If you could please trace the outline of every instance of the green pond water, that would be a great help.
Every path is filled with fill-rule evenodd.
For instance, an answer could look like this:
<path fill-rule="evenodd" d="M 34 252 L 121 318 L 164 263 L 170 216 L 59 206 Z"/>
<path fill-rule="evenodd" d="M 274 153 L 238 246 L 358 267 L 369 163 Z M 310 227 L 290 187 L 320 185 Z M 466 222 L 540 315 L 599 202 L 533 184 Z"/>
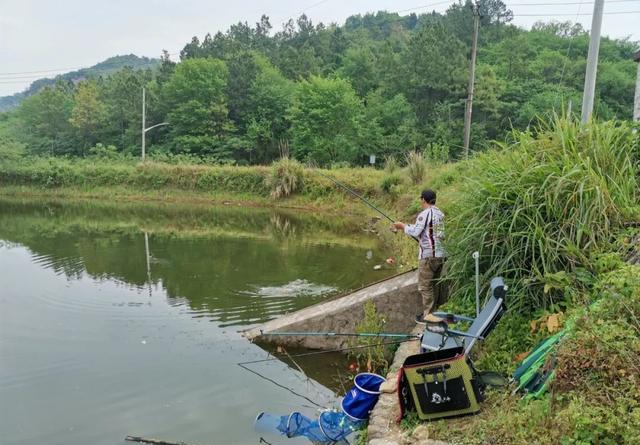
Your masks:
<path fill-rule="evenodd" d="M 203 444 L 256 444 L 261 436 L 252 429 L 257 413 L 286 414 L 295 410 L 314 416 L 318 409 L 302 396 L 326 407 L 334 406 L 343 390 L 341 380 L 347 373 L 347 361 L 342 355 L 321 355 L 295 361 L 307 374 L 279 360 L 251 365 L 251 369 L 292 390 L 287 390 L 236 365 L 240 362 L 266 358 L 269 352 L 245 340 L 237 331 L 393 274 L 391 270 L 374 271 L 372 266 L 383 263 L 387 253 L 372 234 L 365 232 L 366 220 L 230 206 L 215 208 L 178 206 L 99 205 L 0 200 L 0 444 L 5 445 L 77 445 L 124 444 L 126 434 Z M 271 436 L 269 443 L 305 443 L 298 440 Z"/>

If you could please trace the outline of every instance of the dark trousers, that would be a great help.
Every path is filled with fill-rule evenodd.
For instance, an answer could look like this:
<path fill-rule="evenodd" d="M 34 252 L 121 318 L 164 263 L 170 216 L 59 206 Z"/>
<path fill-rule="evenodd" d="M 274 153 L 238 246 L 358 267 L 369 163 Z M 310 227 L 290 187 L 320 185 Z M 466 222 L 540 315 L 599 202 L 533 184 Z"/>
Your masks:
<path fill-rule="evenodd" d="M 441 281 L 446 271 L 446 258 L 440 257 L 431 257 L 419 260 L 418 283 L 418 290 L 421 295 L 423 304 L 423 315 L 425 316 L 431 313 L 441 305 L 445 303 L 448 297 L 448 289 L 446 284 Z"/>

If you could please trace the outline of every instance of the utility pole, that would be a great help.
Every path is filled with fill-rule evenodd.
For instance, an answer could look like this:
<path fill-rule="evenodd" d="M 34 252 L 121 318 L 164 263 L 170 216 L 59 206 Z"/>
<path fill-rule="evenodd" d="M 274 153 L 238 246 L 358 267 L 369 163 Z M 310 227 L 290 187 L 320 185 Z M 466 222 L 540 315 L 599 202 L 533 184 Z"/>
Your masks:
<path fill-rule="evenodd" d="M 144 86 L 142 89 L 142 141 L 141 146 L 142 144 L 141 157 L 142 161 L 145 161 L 146 154 L 145 149 L 146 121 L 146 109 L 145 96 L 146 90 Z"/>
<path fill-rule="evenodd" d="M 472 107 L 474 91 L 476 58 L 479 27 L 479 8 L 477 0 L 473 5 L 474 25 L 471 58 L 470 75 L 468 89 L 468 97 L 466 101 L 464 126 L 463 151 L 464 157 L 468 159 L 469 151 L 472 111 Z"/>
<path fill-rule="evenodd" d="M 590 33 L 590 39 L 587 63 L 583 95 L 582 110 L 582 117 L 581 121 L 583 124 L 587 123 L 591 116 L 593 110 L 596 79 L 600 40 L 604 4 L 604 0 L 595 0 L 592 22 Z"/>
<path fill-rule="evenodd" d="M 640 51 L 637 51 L 634 56 L 634 59 L 638 64 L 636 83 L 635 91 L 634 106 L 634 111 L 633 118 L 636 122 L 640 121 Z"/>
<path fill-rule="evenodd" d="M 165 122 L 154 125 L 146 129 L 146 97 L 145 95 L 146 91 L 144 87 L 142 89 L 142 129 L 141 134 L 142 132 L 141 146 L 142 150 L 141 151 L 141 157 L 142 161 L 145 161 L 146 153 L 146 132 L 154 128 L 161 126 L 169 125 L 169 123 Z"/>

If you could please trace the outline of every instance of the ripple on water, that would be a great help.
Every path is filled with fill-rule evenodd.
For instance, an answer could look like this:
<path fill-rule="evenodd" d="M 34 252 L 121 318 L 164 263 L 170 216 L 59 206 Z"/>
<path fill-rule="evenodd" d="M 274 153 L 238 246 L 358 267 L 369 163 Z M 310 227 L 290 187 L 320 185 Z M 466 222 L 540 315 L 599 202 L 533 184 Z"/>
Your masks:
<path fill-rule="evenodd" d="M 253 291 L 242 291 L 238 293 L 259 297 L 287 297 L 310 296 L 320 296 L 335 292 L 337 288 L 330 286 L 312 283 L 304 279 L 297 279 L 280 286 L 253 286 Z"/>

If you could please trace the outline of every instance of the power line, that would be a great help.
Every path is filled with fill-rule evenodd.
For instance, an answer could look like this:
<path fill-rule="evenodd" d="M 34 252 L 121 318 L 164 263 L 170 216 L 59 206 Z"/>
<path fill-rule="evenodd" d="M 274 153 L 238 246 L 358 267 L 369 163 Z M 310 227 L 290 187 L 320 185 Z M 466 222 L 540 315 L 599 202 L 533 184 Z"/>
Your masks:
<path fill-rule="evenodd" d="M 593 13 L 583 13 L 575 14 L 569 13 L 547 14 L 519 14 L 513 13 L 514 17 L 532 16 L 533 17 L 545 17 L 568 16 L 572 16 L 576 15 L 581 16 L 591 16 Z M 640 10 L 635 11 L 625 11 L 605 12 L 604 15 L 609 15 L 632 14 L 639 14 Z"/>
<path fill-rule="evenodd" d="M 509 3 L 508 7 L 513 6 L 567 6 L 574 5 L 591 4 L 595 3 L 592 0 L 587 2 L 556 2 L 550 3 L 552 2 L 540 3 Z M 606 4 L 615 3 L 636 2 L 640 1 L 640 0 L 608 0 Z"/>
<path fill-rule="evenodd" d="M 67 68 L 51 69 L 31 71 L 17 72 L 8 72 L 0 73 L 0 77 L 19 75 L 51 73 L 60 72 L 66 73 L 71 71 L 75 71 L 93 68 L 91 67 L 71 67 Z M 158 63 L 149 61 L 137 66 L 144 66 L 153 64 Z M 174 53 L 170 53 L 167 55 L 172 56 L 178 55 L 181 53 L 178 52 Z M 27 77 L 40 77 L 38 76 L 24 76 Z"/>
<path fill-rule="evenodd" d="M 432 7 L 451 3 L 452 4 L 457 3 L 450 0 L 445 0 L 447 1 L 442 1 L 434 3 L 424 5 L 405 9 L 401 10 L 395 11 L 394 12 L 399 14 L 404 12 L 408 12 Z"/>
<path fill-rule="evenodd" d="M 567 64 L 570 54 L 572 45 L 575 39 L 575 35 L 573 36 L 572 36 L 569 42 L 567 51 L 563 65 L 559 82 L 559 85 L 562 85 Z M 578 7 L 576 12 L 576 16 L 573 22 L 577 22 L 581 9 L 582 5 L 582 1 L 578 3 Z M 618 0 L 609 0 L 612 1 L 620 1 Z"/>

